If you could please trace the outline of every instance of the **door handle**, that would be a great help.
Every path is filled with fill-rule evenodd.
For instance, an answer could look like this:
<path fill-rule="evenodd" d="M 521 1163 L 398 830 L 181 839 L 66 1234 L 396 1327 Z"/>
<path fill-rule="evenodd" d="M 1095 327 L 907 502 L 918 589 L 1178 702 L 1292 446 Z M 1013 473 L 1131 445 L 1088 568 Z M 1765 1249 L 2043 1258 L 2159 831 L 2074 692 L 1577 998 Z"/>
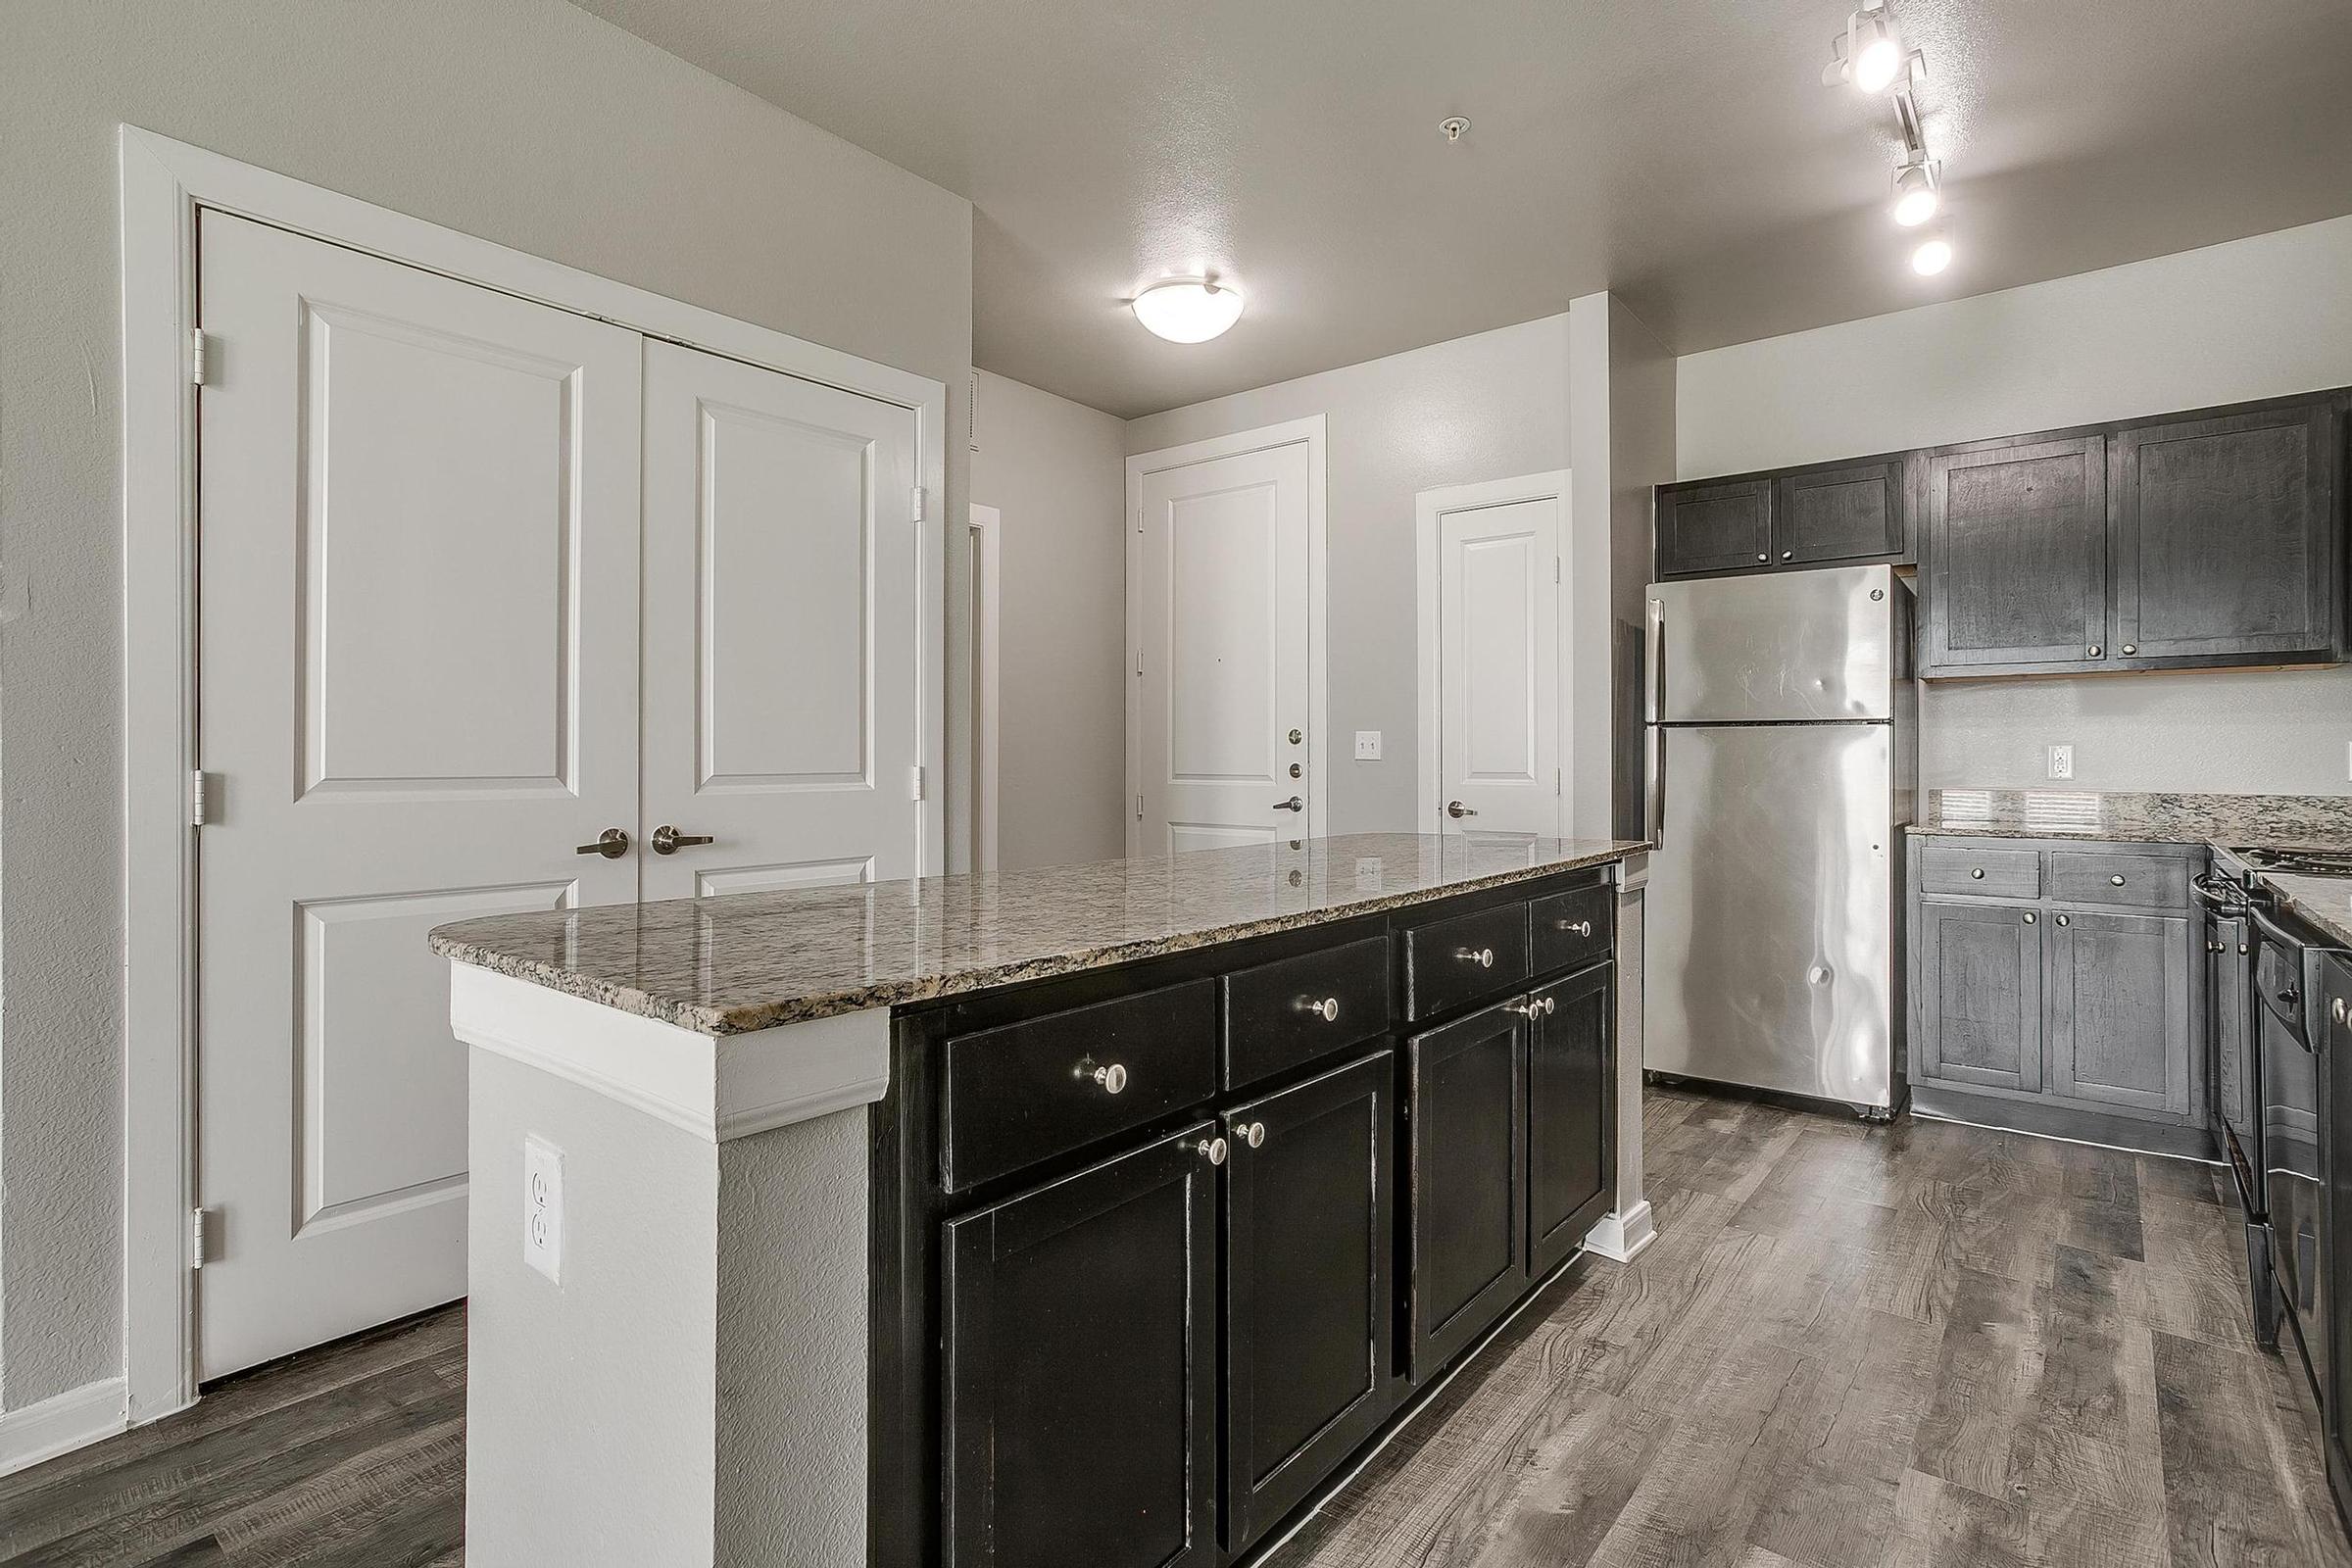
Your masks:
<path fill-rule="evenodd" d="M 1297 812 L 1302 811 L 1304 803 L 1299 796 L 1295 795 L 1286 801 L 1275 803 L 1273 809 Z"/>
<path fill-rule="evenodd" d="M 574 853 L 580 855 L 596 855 L 610 859 L 623 858 L 629 851 L 631 842 L 628 833 L 619 827 L 605 829 L 595 842 L 576 846 Z"/>
<path fill-rule="evenodd" d="M 1446 809 L 1449 816 L 1457 820 L 1479 814 L 1475 808 L 1467 808 L 1459 799 L 1448 803 Z"/>
<path fill-rule="evenodd" d="M 1652 846 L 1662 848 L 1666 801 L 1665 797 L 1666 738 L 1662 725 L 1666 697 L 1666 633 L 1664 602 L 1652 598 L 1647 603 L 1650 671 L 1649 676 L 1646 777 L 1644 781 L 1644 836 Z"/>
<path fill-rule="evenodd" d="M 651 846 L 655 853 L 664 856 L 672 855 L 682 848 L 710 844 L 715 841 L 711 836 L 681 834 L 673 825 L 663 824 L 656 829 L 650 840 Z"/>

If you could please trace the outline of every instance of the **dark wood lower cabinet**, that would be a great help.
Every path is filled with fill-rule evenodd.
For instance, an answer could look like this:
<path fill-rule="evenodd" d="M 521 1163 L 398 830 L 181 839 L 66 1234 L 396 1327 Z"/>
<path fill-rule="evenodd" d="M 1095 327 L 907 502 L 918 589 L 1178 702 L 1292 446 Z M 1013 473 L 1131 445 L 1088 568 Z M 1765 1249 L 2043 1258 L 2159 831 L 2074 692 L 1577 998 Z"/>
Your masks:
<path fill-rule="evenodd" d="M 1205 1123 L 945 1226 L 946 1560 L 956 1568 L 1203 1568 L 1215 1562 L 1216 1170 L 1198 1147 L 1216 1132 Z"/>
<path fill-rule="evenodd" d="M 1529 1217 L 1528 1264 L 1530 1275 L 1543 1275 L 1569 1257 L 1607 1207 L 1613 1166 L 1614 1095 L 1610 1072 L 1612 967 L 1604 963 L 1534 991 L 1527 1074 L 1527 1202 Z"/>
<path fill-rule="evenodd" d="M 1523 1000 L 1490 1007 L 1406 1041 L 1410 1123 L 1409 1189 L 1409 1372 L 1416 1384 L 1444 1366 L 1515 1301 L 1526 1279 L 1524 1079 L 1528 1020 Z"/>
<path fill-rule="evenodd" d="M 1230 1150 L 1226 1180 L 1226 1546 L 1237 1553 L 1254 1543 L 1377 1430 L 1388 1413 L 1392 1334 L 1394 1054 L 1388 1050 L 1238 1108 L 1225 1117 Z"/>

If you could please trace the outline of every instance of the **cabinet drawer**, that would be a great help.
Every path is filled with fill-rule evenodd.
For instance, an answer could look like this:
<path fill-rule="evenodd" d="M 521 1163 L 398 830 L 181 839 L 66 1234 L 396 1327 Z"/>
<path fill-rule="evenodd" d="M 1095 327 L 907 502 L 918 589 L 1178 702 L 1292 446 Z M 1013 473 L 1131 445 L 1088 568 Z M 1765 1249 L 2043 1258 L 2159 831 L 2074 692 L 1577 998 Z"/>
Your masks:
<path fill-rule="evenodd" d="M 1949 894 L 2036 900 L 2041 894 L 2041 857 L 2038 849 L 1968 848 L 1943 845 L 1923 846 L 1921 860 L 1921 891 L 1927 894 Z"/>
<path fill-rule="evenodd" d="M 1614 890 L 1609 884 L 1596 884 L 1531 901 L 1529 907 L 1534 972 L 1543 973 L 1578 967 L 1606 956 L 1612 948 Z"/>
<path fill-rule="evenodd" d="M 1222 977 L 1225 1083 L 1228 1088 L 1248 1085 L 1386 1031 L 1390 1020 L 1388 939 L 1375 936 L 1335 948 L 1260 965 Z"/>
<path fill-rule="evenodd" d="M 2052 851 L 2049 856 L 2050 897 L 2059 902 L 2148 908 L 2181 909 L 2188 906 L 2188 862 L 2182 858 L 2161 856 L 2067 851 Z"/>
<path fill-rule="evenodd" d="M 1408 1019 L 1421 1020 L 1465 1004 L 1516 987 L 1531 974 L 1526 904 L 1512 903 L 1422 925 L 1404 932 L 1406 1011 Z"/>
<path fill-rule="evenodd" d="M 951 1038 L 945 1044 L 942 1158 L 946 1190 L 956 1192 L 1207 1099 L 1216 1092 L 1216 981 L 1202 979 Z"/>

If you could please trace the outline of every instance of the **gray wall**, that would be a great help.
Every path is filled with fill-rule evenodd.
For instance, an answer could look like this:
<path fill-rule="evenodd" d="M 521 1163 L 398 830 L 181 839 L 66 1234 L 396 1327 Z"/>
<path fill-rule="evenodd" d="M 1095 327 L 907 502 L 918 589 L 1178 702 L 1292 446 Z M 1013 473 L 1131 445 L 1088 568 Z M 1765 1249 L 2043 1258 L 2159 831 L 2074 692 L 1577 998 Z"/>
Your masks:
<path fill-rule="evenodd" d="M 1415 495 L 1424 489 L 1546 471 L 1569 466 L 1568 316 L 1560 315 L 1138 418 L 1127 424 L 1127 452 L 1139 454 L 1318 414 L 1327 416 L 1327 612 L 1329 833 L 1412 829 L 1417 808 L 1417 707 Z M 1384 732 L 1384 760 L 1352 760 L 1352 735 L 1361 728 Z"/>
<path fill-rule="evenodd" d="M 2222 404 L 2352 383 L 2352 217 L 2145 262 L 1682 358 L 1678 363 L 1678 469 L 1686 478 Z M 2013 787 L 2044 783 L 2043 746 L 2063 742 L 2076 746 L 2077 786 L 2120 790 L 2350 793 L 2345 752 L 2352 735 L 2352 668 L 1931 683 L 1922 706 L 1922 787 Z"/>
<path fill-rule="evenodd" d="M 117 122 L 128 122 L 307 181 L 945 381 L 959 431 L 970 354 L 970 206 L 557 0 L 411 0 L 383 6 L 303 0 L 219 0 L 162 5 L 0 2 L 0 197 L 10 218 L 0 228 L 0 563 L 26 611 L 0 634 L 0 753 L 7 760 L 0 812 L 0 1403 L 16 1408 L 120 1371 L 122 914 Z M 963 704 L 951 697 L 950 856 L 961 851 Z M 950 693 L 963 692 L 962 551 L 948 582 Z M 940 528 L 961 534 L 967 453 L 954 440 Z"/>
<path fill-rule="evenodd" d="M 999 858 L 1004 868 L 1115 858 L 1124 853 L 1125 646 L 1124 420 L 1085 406 L 983 370 L 977 395 L 976 450 L 971 457 L 971 500 L 1000 509 Z"/>

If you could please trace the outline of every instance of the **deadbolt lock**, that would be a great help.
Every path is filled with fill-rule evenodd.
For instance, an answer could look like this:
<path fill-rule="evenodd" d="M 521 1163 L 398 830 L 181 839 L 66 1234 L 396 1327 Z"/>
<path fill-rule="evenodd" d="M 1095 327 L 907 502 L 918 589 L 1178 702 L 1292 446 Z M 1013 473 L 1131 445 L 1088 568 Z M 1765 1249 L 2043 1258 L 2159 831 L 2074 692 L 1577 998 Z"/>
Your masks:
<path fill-rule="evenodd" d="M 1299 729 L 1294 728 L 1288 732 L 1288 743 L 1296 746 L 1302 743 L 1303 735 Z"/>

